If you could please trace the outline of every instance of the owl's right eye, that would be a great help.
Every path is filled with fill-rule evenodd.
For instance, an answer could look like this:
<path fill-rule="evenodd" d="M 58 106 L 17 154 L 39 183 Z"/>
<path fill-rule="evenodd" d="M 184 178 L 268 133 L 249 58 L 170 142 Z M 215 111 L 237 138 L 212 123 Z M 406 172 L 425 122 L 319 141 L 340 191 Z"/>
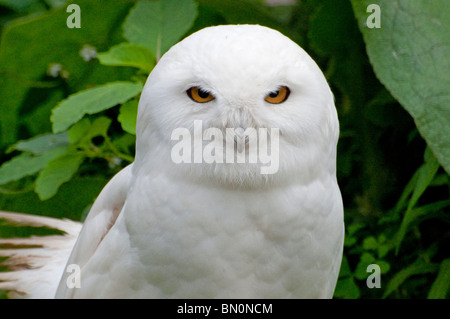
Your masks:
<path fill-rule="evenodd" d="M 207 91 L 199 87 L 190 87 L 186 92 L 189 97 L 194 101 L 198 103 L 205 103 L 210 101 L 214 99 L 213 95 Z"/>

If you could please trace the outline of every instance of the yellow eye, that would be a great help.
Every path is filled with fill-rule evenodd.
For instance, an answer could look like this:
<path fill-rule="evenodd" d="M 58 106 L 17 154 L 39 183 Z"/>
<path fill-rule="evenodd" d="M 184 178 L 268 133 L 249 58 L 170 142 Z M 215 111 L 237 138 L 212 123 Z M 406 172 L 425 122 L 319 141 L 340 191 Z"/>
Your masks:
<path fill-rule="evenodd" d="M 186 91 L 188 96 L 193 100 L 196 102 L 201 103 L 205 103 L 210 101 L 214 99 L 214 96 L 205 90 L 202 89 L 198 87 L 191 87 Z"/>
<path fill-rule="evenodd" d="M 285 101 L 286 101 L 289 96 L 290 92 L 289 88 L 286 86 L 282 86 L 276 91 L 270 93 L 265 97 L 265 101 L 266 101 L 273 104 L 279 104 Z"/>

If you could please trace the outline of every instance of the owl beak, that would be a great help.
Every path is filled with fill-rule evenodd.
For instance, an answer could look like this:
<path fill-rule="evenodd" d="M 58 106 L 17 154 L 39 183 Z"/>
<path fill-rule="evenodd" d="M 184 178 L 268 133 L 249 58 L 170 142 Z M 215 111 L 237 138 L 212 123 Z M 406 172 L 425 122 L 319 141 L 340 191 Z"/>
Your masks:
<path fill-rule="evenodd" d="M 243 152 L 249 142 L 249 138 L 248 134 L 244 134 L 247 128 L 239 127 L 234 129 L 235 132 L 234 141 L 238 152 L 241 153 Z"/>

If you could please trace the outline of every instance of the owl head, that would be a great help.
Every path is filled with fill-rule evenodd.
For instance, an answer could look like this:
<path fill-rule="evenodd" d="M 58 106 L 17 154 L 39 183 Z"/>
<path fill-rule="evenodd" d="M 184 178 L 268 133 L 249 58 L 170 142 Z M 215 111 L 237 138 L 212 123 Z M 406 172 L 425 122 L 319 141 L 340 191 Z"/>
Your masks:
<path fill-rule="evenodd" d="M 225 25 L 205 28 L 191 35 L 172 47 L 159 61 L 148 78 L 140 99 L 137 122 L 136 166 L 142 169 L 160 169 L 169 165 L 171 174 L 178 178 L 186 178 L 229 186 L 253 187 L 291 180 L 309 182 L 317 178 L 335 177 L 336 148 L 339 132 L 338 120 L 332 93 L 322 72 L 308 54 L 294 42 L 279 32 L 266 27 L 255 25 Z"/>

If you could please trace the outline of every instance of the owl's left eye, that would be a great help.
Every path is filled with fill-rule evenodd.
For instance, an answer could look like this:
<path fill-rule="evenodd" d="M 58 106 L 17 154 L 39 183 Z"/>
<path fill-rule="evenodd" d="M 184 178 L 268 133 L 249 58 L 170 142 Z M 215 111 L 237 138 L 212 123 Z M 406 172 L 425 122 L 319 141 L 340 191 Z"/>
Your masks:
<path fill-rule="evenodd" d="M 272 92 L 267 95 L 266 94 L 265 101 L 266 101 L 272 104 L 279 104 L 285 101 L 286 101 L 289 96 L 290 92 L 289 88 L 286 86 L 282 86 L 276 91 Z"/>
<path fill-rule="evenodd" d="M 193 100 L 198 103 L 205 103 L 210 101 L 214 99 L 214 97 L 212 94 L 205 90 L 199 87 L 190 87 L 186 92 L 189 97 Z"/>

